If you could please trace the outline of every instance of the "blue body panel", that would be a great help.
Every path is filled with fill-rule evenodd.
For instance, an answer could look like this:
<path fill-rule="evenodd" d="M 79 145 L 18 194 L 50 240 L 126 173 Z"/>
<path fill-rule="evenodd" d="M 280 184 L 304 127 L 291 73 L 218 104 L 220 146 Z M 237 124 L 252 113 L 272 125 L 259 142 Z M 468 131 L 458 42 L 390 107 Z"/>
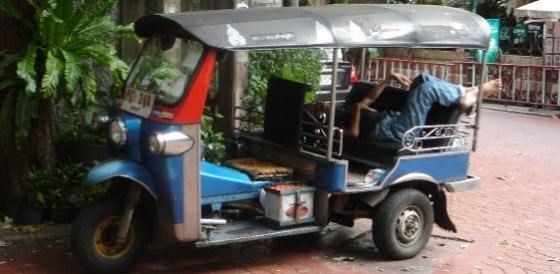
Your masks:
<path fill-rule="evenodd" d="M 136 182 L 142 185 L 156 200 L 159 198 L 155 183 L 149 172 L 145 166 L 133 161 L 127 160 L 110 160 L 110 161 L 102 163 L 96 166 L 88 172 L 85 182 L 91 185 L 100 183 L 116 177 L 125 178 Z"/>
<path fill-rule="evenodd" d="M 468 151 L 463 151 L 465 152 L 442 153 L 412 156 L 404 156 L 399 158 L 395 166 L 385 177 L 382 184 L 385 188 L 391 185 L 399 178 L 408 174 L 414 173 L 418 173 L 427 175 L 434 179 L 437 183 L 442 183 L 467 179 L 469 158 L 470 155 Z"/>
<path fill-rule="evenodd" d="M 144 164 L 152 175 L 154 180 L 158 182 L 157 187 L 161 202 L 160 205 L 164 207 L 169 214 L 163 217 L 175 224 L 184 223 L 184 191 L 183 186 L 184 176 L 184 172 L 189 172 L 184 165 L 183 155 L 172 156 L 158 155 L 154 154 L 149 150 L 148 143 L 149 136 L 155 132 L 176 131 L 183 132 L 183 125 L 174 125 L 159 123 L 148 120 L 144 120 L 141 127 L 141 136 L 140 140 L 142 156 Z"/>
<path fill-rule="evenodd" d="M 331 192 L 343 192 L 346 187 L 346 180 L 347 166 L 345 162 L 334 162 L 318 161 L 317 163 L 315 177 L 315 186 L 320 189 Z"/>
<path fill-rule="evenodd" d="M 260 189 L 270 182 L 268 181 L 252 181 L 248 175 L 237 170 L 230 168 L 216 165 L 203 161 L 201 167 L 201 195 L 203 199 L 203 204 L 228 201 L 233 200 L 256 198 Z"/>

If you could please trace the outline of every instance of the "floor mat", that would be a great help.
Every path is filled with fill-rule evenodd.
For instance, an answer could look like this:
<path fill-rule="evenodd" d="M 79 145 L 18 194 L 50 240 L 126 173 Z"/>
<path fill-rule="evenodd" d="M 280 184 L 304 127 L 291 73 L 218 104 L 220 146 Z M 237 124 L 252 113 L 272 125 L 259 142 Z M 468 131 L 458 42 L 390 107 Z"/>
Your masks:
<path fill-rule="evenodd" d="M 253 158 L 240 158 L 226 161 L 225 164 L 231 167 L 246 173 L 250 176 L 255 180 L 271 179 L 280 178 L 291 177 L 293 174 L 293 169 L 291 168 L 280 166 L 266 161 L 260 160 Z"/>

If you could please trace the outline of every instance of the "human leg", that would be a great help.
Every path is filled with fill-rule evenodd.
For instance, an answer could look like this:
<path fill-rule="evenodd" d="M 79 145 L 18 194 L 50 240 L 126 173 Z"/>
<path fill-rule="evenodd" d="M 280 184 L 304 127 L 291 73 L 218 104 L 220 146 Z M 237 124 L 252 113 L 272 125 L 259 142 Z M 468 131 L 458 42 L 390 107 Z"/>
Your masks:
<path fill-rule="evenodd" d="M 431 107 L 432 104 L 436 102 L 442 105 L 447 106 L 457 104 L 462 108 L 467 108 L 476 103 L 479 90 L 479 86 L 471 87 L 465 87 L 447 82 L 430 75 L 424 74 L 420 74 L 414 81 L 410 89 L 411 94 L 410 98 L 417 102 L 421 102 Z M 487 97 L 501 89 L 501 81 L 498 79 L 494 80 L 490 80 L 482 85 L 483 93 L 483 97 Z"/>

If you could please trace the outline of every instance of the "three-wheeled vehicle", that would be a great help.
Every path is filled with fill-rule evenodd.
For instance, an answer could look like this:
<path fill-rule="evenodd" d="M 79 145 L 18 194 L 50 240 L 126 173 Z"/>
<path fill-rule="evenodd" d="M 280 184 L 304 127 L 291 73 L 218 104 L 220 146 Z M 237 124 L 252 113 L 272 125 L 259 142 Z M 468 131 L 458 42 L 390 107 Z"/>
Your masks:
<path fill-rule="evenodd" d="M 72 227 L 72 243 L 75 253 L 85 268 L 95 273 L 124 271 L 138 261 L 149 243 L 186 243 L 201 247 L 320 232 L 330 221 L 351 227 L 357 218 L 373 218 L 372 236 L 378 251 L 388 259 L 404 259 L 417 255 L 428 242 L 434 222 L 446 230 L 457 231 L 446 211 L 445 191 L 451 192 L 468 190 L 478 185 L 479 179 L 468 174 L 470 149 L 458 118 L 463 113 L 458 107 L 434 105 L 424 125 L 409 129 L 400 144 L 345 137 L 338 114 L 337 104 L 331 103 L 326 111 L 311 111 L 304 106 L 304 94 L 310 89 L 308 85 L 277 78 L 269 80 L 265 105 L 263 131 L 259 133 L 239 131 L 234 140 L 236 151 L 223 165 L 206 162 L 202 156 L 201 120 L 215 65 L 221 52 L 302 48 L 356 48 L 381 47 L 486 49 L 489 44 L 489 27 L 481 17 L 466 11 L 440 6 L 402 5 L 334 5 L 315 7 L 224 10 L 151 15 L 141 18 L 135 23 L 135 32 L 145 40 L 120 97 L 115 99 L 108 125 L 109 143 L 119 158 L 99 164 L 87 174 L 86 184 L 111 183 L 111 199 L 92 203 L 81 210 Z M 406 100 L 406 92 L 397 88 L 388 88 L 372 107 L 380 110 L 399 110 Z M 354 84 L 349 98 L 371 89 L 374 84 L 363 82 Z M 332 81 L 337 84 L 337 50 L 333 50 Z M 331 102 L 335 102 L 336 84 L 331 84 Z"/>

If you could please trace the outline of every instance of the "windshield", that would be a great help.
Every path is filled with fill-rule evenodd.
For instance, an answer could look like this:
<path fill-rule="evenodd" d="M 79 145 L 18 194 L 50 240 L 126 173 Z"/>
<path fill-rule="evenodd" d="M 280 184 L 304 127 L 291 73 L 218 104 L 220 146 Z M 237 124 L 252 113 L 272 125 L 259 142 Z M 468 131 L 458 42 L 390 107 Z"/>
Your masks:
<path fill-rule="evenodd" d="M 127 90 L 135 90 L 155 95 L 155 104 L 174 105 L 182 98 L 183 94 L 193 75 L 199 61 L 203 53 L 203 47 L 199 42 L 188 40 L 176 39 L 173 37 L 164 37 L 162 38 L 151 38 L 146 41 L 143 47 L 140 57 L 134 67 L 127 83 Z"/>

